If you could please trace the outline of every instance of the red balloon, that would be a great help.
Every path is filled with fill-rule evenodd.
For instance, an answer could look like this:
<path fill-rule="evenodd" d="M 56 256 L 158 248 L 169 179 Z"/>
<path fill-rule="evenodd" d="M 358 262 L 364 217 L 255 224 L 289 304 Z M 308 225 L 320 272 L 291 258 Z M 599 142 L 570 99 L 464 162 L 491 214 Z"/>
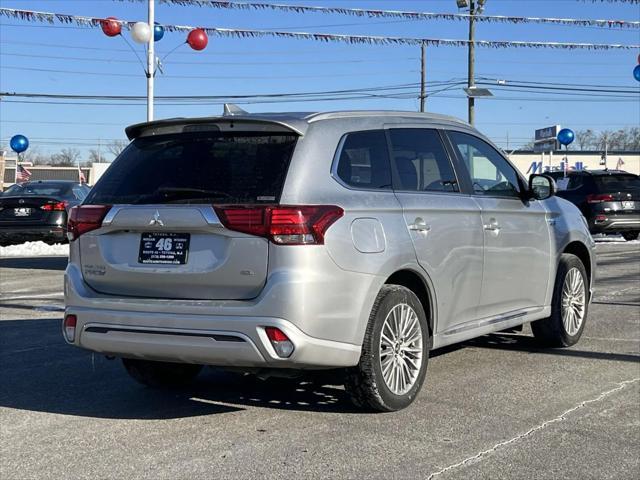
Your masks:
<path fill-rule="evenodd" d="M 189 44 L 191 48 L 198 51 L 203 49 L 207 46 L 208 42 L 208 38 L 206 32 L 202 29 L 198 28 L 189 32 L 187 39 L 187 43 Z"/>
<path fill-rule="evenodd" d="M 108 18 L 100 21 L 101 27 L 104 34 L 110 37 L 118 36 L 121 33 L 122 27 L 121 23 L 118 21 L 116 17 L 108 17 Z"/>

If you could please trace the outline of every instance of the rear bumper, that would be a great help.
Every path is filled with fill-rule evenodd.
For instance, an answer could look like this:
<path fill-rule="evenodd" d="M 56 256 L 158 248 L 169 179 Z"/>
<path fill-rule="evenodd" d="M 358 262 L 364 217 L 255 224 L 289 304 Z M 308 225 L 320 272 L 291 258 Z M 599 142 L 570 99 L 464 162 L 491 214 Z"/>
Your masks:
<path fill-rule="evenodd" d="M 68 307 L 65 314 L 75 314 L 78 320 L 74 345 L 107 355 L 152 360 L 235 367 L 256 367 L 314 369 L 352 366 L 358 364 L 361 348 L 351 344 L 317 339 L 306 335 L 291 323 L 283 319 L 263 317 L 233 317 L 130 312 Z M 285 333 L 296 347 L 290 358 L 283 359 L 277 356 L 264 331 L 266 326 L 275 326 Z"/>
<path fill-rule="evenodd" d="M 360 357 L 363 333 L 373 301 L 383 279 L 374 276 L 342 272 L 343 281 L 312 289 L 310 282 L 314 272 L 303 271 L 304 280 L 284 273 L 274 274 L 259 297 L 246 301 L 184 300 L 114 296 L 97 293 L 87 285 L 77 264 L 71 261 L 65 273 L 65 293 L 66 313 L 77 315 L 76 335 L 73 345 L 108 355 L 163 361 L 203 364 L 217 366 L 312 369 L 356 366 Z M 283 359 L 277 356 L 263 329 L 269 326 L 277 327 L 287 335 L 295 346 L 291 357 Z M 71 252 L 73 260 L 76 245 L 72 241 Z"/>
<path fill-rule="evenodd" d="M 640 215 L 608 215 L 606 220 L 602 221 L 596 221 L 594 216 L 588 220 L 591 233 L 616 233 L 630 231 L 640 231 Z"/>
<path fill-rule="evenodd" d="M 58 225 L 45 225 L 43 226 L 0 226 L 0 241 L 5 242 L 14 242 L 35 241 L 40 240 L 62 242 L 66 241 L 66 228 Z"/>

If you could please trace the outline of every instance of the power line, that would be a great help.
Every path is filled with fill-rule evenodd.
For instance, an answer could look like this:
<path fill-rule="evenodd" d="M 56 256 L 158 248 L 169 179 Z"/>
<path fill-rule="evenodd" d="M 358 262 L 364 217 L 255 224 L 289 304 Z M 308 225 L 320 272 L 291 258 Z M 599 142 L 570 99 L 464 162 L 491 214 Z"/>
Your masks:
<path fill-rule="evenodd" d="M 299 75 L 295 74 L 279 75 L 264 75 L 260 74 L 254 75 L 189 75 L 170 75 L 172 74 L 163 75 L 163 78 L 198 79 L 225 79 L 229 80 L 242 79 L 263 79 L 322 78 L 347 77 L 362 76 L 368 77 L 374 75 L 396 74 L 394 72 L 387 70 L 386 71 L 345 73 L 318 74 L 308 75 Z M 135 74 L 112 72 L 100 72 L 73 70 L 51 69 L 32 67 L 22 67 L 10 65 L 0 65 L 0 69 L 11 70 L 21 70 L 65 74 L 93 75 L 106 76 L 140 78 L 140 74 Z"/>
<path fill-rule="evenodd" d="M 306 55 L 312 54 L 316 55 L 323 52 L 316 50 L 280 50 L 258 51 L 253 50 L 235 51 L 226 50 L 223 52 L 181 52 L 177 51 L 171 56 L 188 56 L 192 57 L 213 56 L 235 56 L 239 55 L 248 56 L 277 55 L 291 55 L 295 54 Z M 63 48 L 95 51 L 124 52 L 130 53 L 130 49 L 103 47 L 94 47 L 82 45 L 78 45 L 51 43 L 0 41 L 0 44 L 15 45 L 25 46 L 25 45 L 56 49 Z M 508 63 L 513 64 L 552 65 L 597 65 L 601 66 L 612 65 L 620 65 L 622 62 L 596 62 L 583 60 L 574 62 L 570 61 L 537 60 L 510 59 Z M 444 62 L 459 63 L 457 60 L 449 56 L 441 58 L 437 58 L 438 63 Z M 483 59 L 482 64 L 490 63 L 505 64 L 503 59 L 497 60 Z M 353 59 L 343 60 L 349 63 L 370 60 Z M 402 57 L 407 60 L 414 60 L 418 61 L 420 57 Z M 337 52 L 352 52 L 352 50 L 346 49 L 342 49 Z M 155 51 L 160 55 L 169 53 L 165 51 Z M 383 64 L 388 60 L 378 60 Z M 392 61 L 398 57 L 390 59 Z M 330 53 L 335 53 L 335 50 Z M 7 24 L 0 24 L 3 26 Z"/>
<path fill-rule="evenodd" d="M 361 60 L 356 59 L 344 60 L 327 60 L 305 61 L 274 61 L 252 62 L 233 62 L 217 61 L 213 62 L 199 61 L 192 62 L 171 60 L 171 64 L 182 65 L 213 65 L 217 66 L 222 65 L 297 65 L 336 64 L 372 63 L 382 63 L 386 64 L 394 62 L 403 62 L 409 60 L 417 60 L 417 57 L 396 57 L 386 60 L 379 59 Z M 115 58 L 79 57 L 50 55 L 28 54 L 6 52 L 2 51 L 0 55 L 7 56 L 30 58 L 63 59 L 63 60 L 88 61 L 110 63 L 138 64 L 139 62 L 135 60 L 131 60 Z"/>

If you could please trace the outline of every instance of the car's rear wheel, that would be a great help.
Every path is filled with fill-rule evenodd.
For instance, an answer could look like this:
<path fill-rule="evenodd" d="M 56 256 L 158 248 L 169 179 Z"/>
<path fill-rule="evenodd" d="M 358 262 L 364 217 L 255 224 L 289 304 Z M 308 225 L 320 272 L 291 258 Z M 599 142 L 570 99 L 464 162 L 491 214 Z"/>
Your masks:
<path fill-rule="evenodd" d="M 640 232 L 636 231 L 630 231 L 626 232 L 623 232 L 622 235 L 625 240 L 630 241 L 638 239 L 639 235 L 640 237 Z"/>
<path fill-rule="evenodd" d="M 183 386 L 188 384 L 194 380 L 202 368 L 202 365 L 162 362 L 123 358 L 122 361 L 125 368 L 129 375 L 138 382 L 149 387 L 160 388 L 167 388 Z"/>
<path fill-rule="evenodd" d="M 577 343 L 585 327 L 589 301 L 589 294 L 588 279 L 584 265 L 577 256 L 570 254 L 562 254 L 560 259 L 554 287 L 551 316 L 531 323 L 531 328 L 536 339 L 545 346 L 558 347 L 566 347 Z"/>
<path fill-rule="evenodd" d="M 357 366 L 347 370 L 345 377 L 345 389 L 355 405 L 377 411 L 395 411 L 406 407 L 413 402 L 421 388 L 425 378 L 427 368 L 429 348 L 429 333 L 426 316 L 421 303 L 415 294 L 407 288 L 396 285 L 385 285 L 379 293 L 373 307 L 365 334 L 360 361 Z"/>

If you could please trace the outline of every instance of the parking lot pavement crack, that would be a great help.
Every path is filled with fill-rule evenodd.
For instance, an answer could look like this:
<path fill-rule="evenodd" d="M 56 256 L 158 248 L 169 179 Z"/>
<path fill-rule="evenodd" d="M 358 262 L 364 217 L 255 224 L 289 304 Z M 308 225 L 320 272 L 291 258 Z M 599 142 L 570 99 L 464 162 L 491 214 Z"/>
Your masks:
<path fill-rule="evenodd" d="M 567 416 L 581 409 L 590 404 L 596 403 L 615 393 L 620 391 L 637 382 L 640 381 L 640 377 L 618 383 L 616 387 L 601 393 L 597 397 L 586 400 L 571 408 L 565 411 L 557 417 L 547 420 L 523 433 L 512 438 L 498 443 L 491 447 L 467 458 L 457 463 L 450 465 L 430 474 L 426 479 L 429 480 L 480 459 L 496 451 L 501 448 L 517 442 L 538 432 L 546 428 L 551 425 L 565 420 Z"/>

